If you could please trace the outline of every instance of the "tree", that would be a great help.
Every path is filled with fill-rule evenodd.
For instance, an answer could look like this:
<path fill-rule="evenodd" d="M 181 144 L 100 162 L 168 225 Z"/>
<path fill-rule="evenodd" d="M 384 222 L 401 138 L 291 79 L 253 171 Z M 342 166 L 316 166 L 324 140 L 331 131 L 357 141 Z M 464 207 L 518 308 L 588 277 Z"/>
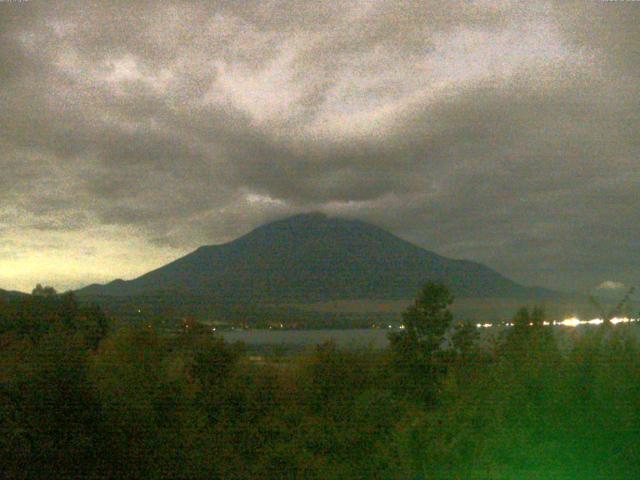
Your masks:
<path fill-rule="evenodd" d="M 447 355 L 441 348 L 447 332 L 450 328 L 453 320 L 453 316 L 448 307 L 453 303 L 453 296 L 445 285 L 429 282 L 424 286 L 413 304 L 402 315 L 405 330 L 390 335 L 391 351 L 394 363 L 401 376 L 398 383 L 403 385 L 413 396 L 429 403 L 433 403 L 436 399 L 438 382 L 444 377 L 447 370 Z"/>
<path fill-rule="evenodd" d="M 454 297 L 445 285 L 429 282 L 422 289 L 415 301 L 402 315 L 405 328 L 403 333 L 410 342 L 422 348 L 425 352 L 430 354 L 439 349 L 445 334 L 450 327 L 454 317 L 448 307 L 453 303 Z"/>
<path fill-rule="evenodd" d="M 100 436 L 97 428 L 99 413 L 99 404 L 87 376 L 88 352 L 81 336 L 58 325 L 35 340 L 21 339 L 4 346 L 0 359 L 0 430 L 3 438 L 0 442 L 0 463 L 3 467 L 3 478 L 88 478 L 96 457 L 96 449 Z"/>
<path fill-rule="evenodd" d="M 534 338 L 541 338 L 550 334 L 550 330 L 544 329 L 544 325 L 546 316 L 544 309 L 536 305 L 531 311 L 526 307 L 521 307 L 512 319 L 513 328 L 509 333 L 508 338 L 512 340 L 521 340 L 527 342 Z"/>
<path fill-rule="evenodd" d="M 32 295 L 36 296 L 49 297 L 57 295 L 57 292 L 54 287 L 48 286 L 43 287 L 42 284 L 38 283 L 34 289 L 32 291 Z"/>
<path fill-rule="evenodd" d="M 613 309 L 606 311 L 601 303 L 592 295 L 589 296 L 589 300 L 592 305 L 596 308 L 599 313 L 601 319 L 603 319 L 605 325 L 610 325 L 612 319 L 622 314 L 623 310 L 630 305 L 632 296 L 635 290 L 635 287 L 631 287 Z"/>
<path fill-rule="evenodd" d="M 456 353 L 465 359 L 474 352 L 474 348 L 479 335 L 478 331 L 474 324 L 467 322 L 459 322 L 456 326 L 451 338 L 453 347 Z"/>

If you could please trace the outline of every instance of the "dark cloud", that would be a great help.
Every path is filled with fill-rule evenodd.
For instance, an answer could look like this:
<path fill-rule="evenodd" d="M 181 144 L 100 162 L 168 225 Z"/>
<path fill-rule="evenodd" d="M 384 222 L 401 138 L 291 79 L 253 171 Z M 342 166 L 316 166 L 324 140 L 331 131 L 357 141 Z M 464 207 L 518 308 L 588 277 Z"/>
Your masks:
<path fill-rule="evenodd" d="M 481 261 L 520 281 L 562 288 L 585 288 L 609 281 L 637 284 L 640 207 L 638 166 L 640 6 L 630 2 L 557 2 L 463 1 L 302 2 L 290 0 L 192 3 L 176 2 L 31 2 L 0 2 L 0 233 L 0 281 L 6 287 L 22 287 L 44 275 L 71 287 L 92 280 L 132 276 L 202 244 L 227 241 L 264 222 L 300 211 L 318 210 L 372 221 L 439 253 Z M 64 270 L 67 257 L 87 267 Z M 41 253 L 50 252 L 53 260 L 43 263 Z"/>

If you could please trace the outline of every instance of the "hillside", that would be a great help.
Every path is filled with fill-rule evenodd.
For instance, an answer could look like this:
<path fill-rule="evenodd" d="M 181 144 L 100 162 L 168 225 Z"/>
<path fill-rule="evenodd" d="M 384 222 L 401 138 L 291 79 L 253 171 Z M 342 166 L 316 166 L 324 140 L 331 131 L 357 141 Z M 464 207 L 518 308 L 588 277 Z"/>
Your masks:
<path fill-rule="evenodd" d="M 105 285 L 92 285 L 76 292 L 81 296 L 128 296 L 182 292 L 205 297 L 214 302 L 301 303 L 355 299 L 408 299 L 413 297 L 420 286 L 430 280 L 442 282 L 449 286 L 458 297 L 536 299 L 553 298 L 555 292 L 519 285 L 488 267 L 472 261 L 449 259 L 405 241 L 380 228 L 361 221 L 330 217 L 317 213 L 299 215 L 264 225 L 229 243 L 202 247 L 175 261 L 132 280 L 117 280 Z"/>
<path fill-rule="evenodd" d="M 20 292 L 16 291 L 9 291 L 1 289 L 0 290 L 0 299 L 6 300 L 23 297 L 27 296 L 27 294 L 25 293 Z"/>

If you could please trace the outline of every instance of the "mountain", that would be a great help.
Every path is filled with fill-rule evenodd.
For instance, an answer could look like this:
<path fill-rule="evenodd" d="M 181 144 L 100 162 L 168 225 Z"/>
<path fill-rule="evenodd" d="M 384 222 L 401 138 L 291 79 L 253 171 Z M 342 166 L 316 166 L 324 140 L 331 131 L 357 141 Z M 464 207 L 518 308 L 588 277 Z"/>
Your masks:
<path fill-rule="evenodd" d="M 105 285 L 92 285 L 77 291 L 78 296 L 128 296 L 158 294 L 174 295 L 181 292 L 206 298 L 212 302 L 248 302 L 269 304 L 318 302 L 332 300 L 367 299 L 411 299 L 425 282 L 430 280 L 443 282 L 451 288 L 457 297 L 538 299 L 552 298 L 556 293 L 540 288 L 526 287 L 512 281 L 484 265 L 471 261 L 446 258 L 401 239 L 378 227 L 361 221 L 329 217 L 319 212 L 295 216 L 264 225 L 229 243 L 202 247 L 175 261 L 132 280 L 117 280 Z"/>
<path fill-rule="evenodd" d="M 6 300 L 24 297 L 29 295 L 25 293 L 16 291 L 9 291 L 1 289 L 0 290 L 0 299 Z"/>

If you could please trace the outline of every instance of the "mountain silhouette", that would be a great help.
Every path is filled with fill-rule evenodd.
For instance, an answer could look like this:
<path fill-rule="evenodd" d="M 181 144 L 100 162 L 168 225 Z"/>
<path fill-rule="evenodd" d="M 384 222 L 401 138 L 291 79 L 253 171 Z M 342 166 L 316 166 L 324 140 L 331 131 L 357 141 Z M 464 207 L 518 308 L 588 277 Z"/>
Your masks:
<path fill-rule="evenodd" d="M 320 213 L 298 215 L 264 225 L 233 241 L 220 245 L 204 246 L 181 258 L 132 280 L 116 280 L 105 285 L 91 285 L 76 292 L 82 296 L 128 296 L 165 292 L 183 292 L 221 301 L 277 303 L 359 299 L 412 299 L 426 281 L 444 282 L 458 297 L 551 298 L 555 293 L 541 288 L 523 286 L 474 261 L 450 259 L 419 247 L 373 225 L 357 220 L 329 217 Z"/>
<path fill-rule="evenodd" d="M 16 291 L 11 291 L 0 289 L 0 299 L 5 300 L 15 299 L 17 298 L 26 297 L 27 295 L 28 294 L 22 292 Z"/>

